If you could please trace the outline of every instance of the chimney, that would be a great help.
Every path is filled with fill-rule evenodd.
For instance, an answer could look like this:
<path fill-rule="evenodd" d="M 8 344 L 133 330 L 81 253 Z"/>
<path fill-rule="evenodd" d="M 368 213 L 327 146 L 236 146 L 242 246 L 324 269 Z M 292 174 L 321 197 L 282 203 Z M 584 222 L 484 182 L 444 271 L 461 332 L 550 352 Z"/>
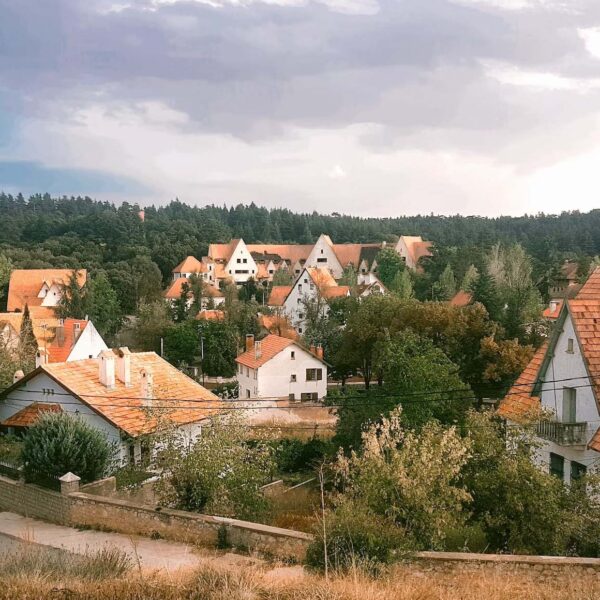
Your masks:
<path fill-rule="evenodd" d="M 140 396 L 142 400 L 142 405 L 149 408 L 152 404 L 153 394 L 153 374 L 151 368 L 142 368 L 140 371 Z"/>
<path fill-rule="evenodd" d="M 56 342 L 61 348 L 64 344 L 65 340 L 64 321 L 62 320 L 61 320 L 56 328 L 55 332 L 55 336 Z"/>
<path fill-rule="evenodd" d="M 319 359 L 323 360 L 324 356 L 323 348 L 322 345 L 318 345 L 316 348 L 316 355 Z"/>
<path fill-rule="evenodd" d="M 246 351 L 247 351 L 251 350 L 254 346 L 255 343 L 253 334 L 247 334 L 246 337 Z"/>
<path fill-rule="evenodd" d="M 74 324 L 73 322 L 73 340 L 72 345 L 74 346 L 77 342 L 78 339 L 81 334 L 81 325 L 79 322 L 75 322 Z"/>
<path fill-rule="evenodd" d="M 48 363 L 48 351 L 42 348 L 39 348 L 36 353 L 36 368 L 39 367 Z"/>
<path fill-rule="evenodd" d="M 318 354 L 317 353 L 317 350 L 315 345 L 314 344 L 310 346 L 310 353 L 314 355 Z"/>
<path fill-rule="evenodd" d="M 254 346 L 255 352 L 255 359 L 257 359 L 261 358 L 262 354 L 262 345 L 261 341 L 257 341 Z"/>
<path fill-rule="evenodd" d="M 114 350 L 116 357 L 116 378 L 127 387 L 131 387 L 131 361 L 130 359 L 131 353 L 127 347 L 122 347 Z"/>
<path fill-rule="evenodd" d="M 113 389 L 115 385 L 115 354 L 111 351 L 107 350 L 100 353 L 99 359 L 99 377 L 100 383 L 109 389 Z"/>
<path fill-rule="evenodd" d="M 13 384 L 17 382 L 23 378 L 24 377 L 24 373 L 23 370 L 19 369 L 14 373 L 13 380 Z"/>

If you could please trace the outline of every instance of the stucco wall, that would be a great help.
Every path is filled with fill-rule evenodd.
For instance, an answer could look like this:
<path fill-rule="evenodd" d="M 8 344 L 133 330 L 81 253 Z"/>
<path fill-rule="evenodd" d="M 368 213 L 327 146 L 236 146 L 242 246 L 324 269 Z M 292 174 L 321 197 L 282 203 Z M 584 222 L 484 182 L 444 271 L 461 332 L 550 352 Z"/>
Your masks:
<path fill-rule="evenodd" d="M 81 360 L 91 358 L 95 358 L 103 351 L 109 349 L 91 321 L 86 326 L 81 333 L 68 358 L 69 361 Z"/>
<path fill-rule="evenodd" d="M 230 275 L 236 283 L 246 282 L 248 279 L 252 278 L 256 279 L 258 267 L 255 262 L 243 241 L 240 241 L 232 254 L 230 259 L 225 268 L 227 275 Z M 236 274 L 235 270 L 247 270 L 249 273 L 242 274 L 240 273 Z M 238 264 L 237 259 L 243 260 L 246 259 L 247 263 L 240 262 Z"/>

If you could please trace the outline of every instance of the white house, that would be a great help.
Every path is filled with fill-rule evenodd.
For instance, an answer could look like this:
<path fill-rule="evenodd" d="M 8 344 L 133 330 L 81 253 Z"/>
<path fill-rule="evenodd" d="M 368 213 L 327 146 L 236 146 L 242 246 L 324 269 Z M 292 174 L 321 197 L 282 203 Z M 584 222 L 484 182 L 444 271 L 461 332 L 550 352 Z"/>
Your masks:
<path fill-rule="evenodd" d="M 498 414 L 515 423 L 524 422 L 541 409 L 552 416 L 549 420 L 542 418 L 536 426 L 542 445 L 537 458 L 540 464 L 567 483 L 579 477 L 589 469 L 595 469 L 600 457 L 600 388 L 597 377 L 600 372 L 600 268 L 596 268 L 575 299 L 566 300 L 562 307 L 552 336 L 538 351 L 499 406 Z"/>
<path fill-rule="evenodd" d="M 311 302 L 315 303 L 316 309 L 326 315 L 329 310 L 328 302 L 334 298 L 350 296 L 350 286 L 339 286 L 329 270 L 325 268 L 305 267 L 291 288 L 283 303 L 284 311 L 299 334 L 303 333 L 305 328 L 307 304 Z"/>
<path fill-rule="evenodd" d="M 173 281 L 182 278 L 188 279 L 193 275 L 197 275 L 210 285 L 215 285 L 215 264 L 205 258 L 203 258 L 201 262 L 192 256 L 188 256 L 173 269 Z"/>
<path fill-rule="evenodd" d="M 423 257 L 431 256 L 431 242 L 423 241 L 421 236 L 400 236 L 395 248 L 398 253 L 405 262 L 408 268 L 415 270 L 418 268 L 419 260 Z"/>
<path fill-rule="evenodd" d="M 322 347 L 307 349 L 294 340 L 271 334 L 256 343 L 253 336 L 247 336 L 246 351 L 236 358 L 240 399 L 262 399 L 317 400 L 325 397 L 327 392 L 327 365 L 323 359 Z"/>
<path fill-rule="evenodd" d="M 213 394 L 152 352 L 132 353 L 126 348 L 103 351 L 98 358 L 68 362 L 43 364 L 25 376 L 17 371 L 14 384 L 0 393 L 0 426 L 9 432 L 18 433 L 35 423 L 41 413 L 47 411 L 61 411 L 78 416 L 91 425 L 101 430 L 109 440 L 117 444 L 121 463 L 138 462 L 144 453 L 151 450 L 141 443 L 140 435 L 151 433 L 168 424 L 173 425 L 191 441 L 200 434 L 202 425 L 211 416 L 222 411 L 222 402 Z"/>
<path fill-rule="evenodd" d="M 201 309 L 206 309 L 212 306 L 214 308 L 225 302 L 225 296 L 218 288 L 211 285 L 203 285 L 202 290 Z M 178 277 L 172 281 L 167 290 L 163 293 L 163 297 L 167 300 L 172 307 L 175 302 L 181 298 L 184 284 L 189 282 L 188 277 Z M 193 292 L 189 289 L 186 303 L 189 309 L 193 302 Z"/>

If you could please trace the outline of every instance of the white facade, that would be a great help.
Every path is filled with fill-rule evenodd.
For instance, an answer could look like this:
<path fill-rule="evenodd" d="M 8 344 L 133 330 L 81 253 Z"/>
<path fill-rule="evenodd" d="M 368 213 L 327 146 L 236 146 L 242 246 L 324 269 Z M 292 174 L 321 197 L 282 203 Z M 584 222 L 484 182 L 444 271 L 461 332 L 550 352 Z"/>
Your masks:
<path fill-rule="evenodd" d="M 305 262 L 305 267 L 328 268 L 332 273 L 335 279 L 342 277 L 343 271 L 343 267 L 340 263 L 334 251 L 331 239 L 326 235 L 322 234 L 318 239 Z"/>
<path fill-rule="evenodd" d="M 326 301 L 321 298 L 317 286 L 314 282 L 307 269 L 305 267 L 300 274 L 293 285 L 291 290 L 284 302 L 284 311 L 292 324 L 299 334 L 304 334 L 306 319 L 306 303 L 315 300 L 319 299 L 322 305 L 322 310 L 325 315 L 329 309 Z"/>
<path fill-rule="evenodd" d="M 237 283 L 243 283 L 252 278 L 257 279 L 258 267 L 247 247 L 243 240 L 239 240 L 225 268 L 226 274 L 232 278 Z"/>
<path fill-rule="evenodd" d="M 238 363 L 238 370 L 237 377 L 239 384 L 239 395 L 240 399 L 280 398 L 294 400 L 313 400 L 325 398 L 327 391 L 327 367 L 325 363 L 312 354 L 296 344 L 291 344 L 285 348 L 264 364 L 256 369 L 249 368 Z"/>
<path fill-rule="evenodd" d="M 86 326 L 79 335 L 67 359 L 67 362 L 91 358 L 95 358 L 103 351 L 109 349 L 101 336 L 96 329 L 92 322 L 88 321 Z"/>
<path fill-rule="evenodd" d="M 45 307 L 50 307 L 57 306 L 62 298 L 62 287 L 55 283 L 53 283 L 49 286 L 44 282 L 37 297 L 43 299 L 41 305 Z"/>
<path fill-rule="evenodd" d="M 551 382 L 542 384 L 540 393 L 542 408 L 551 413 L 559 423 L 580 423 L 585 432 L 582 443 L 563 445 L 541 438 L 542 446 L 538 452 L 538 461 L 549 469 L 551 461 L 551 453 L 555 455 L 554 461 L 560 463 L 559 456 L 564 460 L 564 481 L 570 483 L 572 469 L 577 469 L 579 464 L 590 470 L 600 458 L 600 454 L 593 450 L 587 449 L 587 445 L 600 425 L 600 416 L 586 367 L 573 325 L 571 317 L 567 312 L 566 319 L 548 363 L 544 379 Z M 566 402 L 574 403 L 574 410 L 569 411 Z M 564 400 L 570 396 L 572 400 Z"/>

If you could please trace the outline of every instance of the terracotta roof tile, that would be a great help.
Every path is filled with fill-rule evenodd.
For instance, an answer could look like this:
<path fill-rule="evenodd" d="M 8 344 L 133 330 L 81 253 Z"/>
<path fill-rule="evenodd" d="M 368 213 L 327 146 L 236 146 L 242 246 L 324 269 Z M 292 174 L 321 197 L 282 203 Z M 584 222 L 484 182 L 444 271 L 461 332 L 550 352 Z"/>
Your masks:
<path fill-rule="evenodd" d="M 35 424 L 42 413 L 55 412 L 61 412 L 61 408 L 59 404 L 34 402 L 17 412 L 1 423 L 3 426 L 10 427 L 29 427 Z"/>
<path fill-rule="evenodd" d="M 173 273 L 203 273 L 208 271 L 207 266 L 193 256 L 188 256 L 172 270 Z"/>
<path fill-rule="evenodd" d="M 298 340 L 299 336 L 287 317 L 278 315 L 261 315 L 259 318 L 260 325 L 270 333 L 286 338 L 294 340 Z"/>
<path fill-rule="evenodd" d="M 594 450 L 598 452 L 600 452 L 600 427 L 599 427 L 593 436 L 588 444 L 588 448 Z"/>
<path fill-rule="evenodd" d="M 545 309 L 542 314 L 543 317 L 550 320 L 556 320 L 559 315 L 563 305 L 563 300 L 554 300 L 554 310 L 551 306 Z"/>
<path fill-rule="evenodd" d="M 361 255 L 365 249 L 372 248 L 377 250 L 381 248 L 381 244 L 333 244 L 332 246 L 338 260 L 343 268 L 351 264 L 357 269 L 359 267 L 361 260 Z"/>
<path fill-rule="evenodd" d="M 189 284 L 189 279 L 185 277 L 181 277 L 174 280 L 163 294 L 166 299 L 175 300 L 181 298 L 182 288 L 185 282 Z M 223 298 L 224 294 L 217 288 L 206 283 L 203 287 L 203 295 L 206 297 L 219 298 Z M 191 297 L 191 291 L 189 293 Z"/>
<path fill-rule="evenodd" d="M 290 345 L 294 343 L 293 340 L 276 335 L 270 334 L 262 340 L 254 345 L 254 347 L 238 356 L 236 362 L 253 369 L 257 368 L 263 365 Z M 261 350 L 257 351 L 258 347 Z"/>
<path fill-rule="evenodd" d="M 195 317 L 196 320 L 219 321 L 223 321 L 225 317 L 225 313 L 220 310 L 201 310 Z"/>
<path fill-rule="evenodd" d="M 76 341 L 75 337 L 76 325 L 79 325 L 79 336 L 86 327 L 89 321 L 73 319 L 65 319 L 61 336 L 57 327 L 54 331 L 55 335 L 53 341 L 47 347 L 49 362 L 62 362 L 66 361 L 74 346 Z"/>
<path fill-rule="evenodd" d="M 332 287 L 325 288 L 322 292 L 324 298 L 329 299 L 344 297 L 349 296 L 351 290 L 350 286 L 334 286 Z"/>
<path fill-rule="evenodd" d="M 327 288 L 331 287 L 335 287 L 338 285 L 332 274 L 330 270 L 326 268 L 312 267 L 307 267 L 306 270 L 316 286 L 321 291 Z"/>
<path fill-rule="evenodd" d="M 455 295 L 450 301 L 450 305 L 460 307 L 465 307 L 472 303 L 473 297 L 471 293 L 460 290 Z"/>
<path fill-rule="evenodd" d="M 516 422 L 522 422 L 526 420 L 528 416 L 539 410 L 540 406 L 540 398 L 532 395 L 535 384 L 548 347 L 548 341 L 537 350 L 529 363 L 501 402 L 497 412 L 500 416 Z"/>
<path fill-rule="evenodd" d="M 49 284 L 56 283 L 60 285 L 67 284 L 74 270 L 70 269 L 31 269 L 29 270 L 13 270 L 10 277 L 7 305 L 7 310 L 10 312 L 18 310 L 23 311 L 26 303 L 30 308 L 41 306 L 44 299 L 37 297 L 45 282 Z M 78 281 L 81 287 L 85 284 L 87 277 L 87 271 L 82 269 L 78 271 Z"/>
<path fill-rule="evenodd" d="M 267 302 L 268 306 L 283 306 L 284 303 L 292 288 L 292 286 L 273 286 L 272 288 Z"/>
<path fill-rule="evenodd" d="M 587 280 L 576 296 L 576 300 L 600 299 L 600 267 L 596 267 Z"/>
<path fill-rule="evenodd" d="M 99 359 L 90 359 L 65 363 L 54 363 L 43 365 L 40 369 L 46 372 L 54 379 L 109 421 L 130 435 L 135 436 L 154 430 L 159 423 L 156 413 L 161 413 L 160 418 L 179 425 L 200 421 L 223 410 L 224 406 L 220 399 L 153 352 L 144 352 L 130 354 L 131 386 L 127 387 L 117 379 L 114 388 L 108 390 L 99 380 Z M 153 374 L 153 394 L 157 408 L 155 413 L 144 407 L 141 397 L 141 378 L 140 373 L 141 369 L 151 370 Z"/>
<path fill-rule="evenodd" d="M 51 310 L 52 315 L 47 318 L 35 316 L 41 312 L 31 309 L 30 312 L 34 335 L 39 348 L 49 345 L 55 334 L 55 329 L 59 323 L 59 319 L 54 316 L 54 311 Z M 19 335 L 22 323 L 23 313 L 0 313 L 0 326 L 4 323 L 8 323 L 14 330 L 17 335 Z"/>

